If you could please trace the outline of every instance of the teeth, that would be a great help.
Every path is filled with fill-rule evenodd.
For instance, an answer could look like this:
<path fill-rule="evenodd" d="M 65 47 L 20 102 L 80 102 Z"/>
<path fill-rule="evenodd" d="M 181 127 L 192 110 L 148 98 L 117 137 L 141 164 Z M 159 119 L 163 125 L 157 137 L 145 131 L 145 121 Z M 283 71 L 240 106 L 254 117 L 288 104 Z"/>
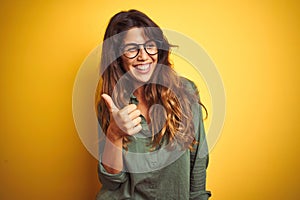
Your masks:
<path fill-rule="evenodd" d="M 147 70 L 150 66 L 150 64 L 146 64 L 144 65 L 138 65 L 136 68 L 139 70 L 143 70 L 143 71 Z"/>

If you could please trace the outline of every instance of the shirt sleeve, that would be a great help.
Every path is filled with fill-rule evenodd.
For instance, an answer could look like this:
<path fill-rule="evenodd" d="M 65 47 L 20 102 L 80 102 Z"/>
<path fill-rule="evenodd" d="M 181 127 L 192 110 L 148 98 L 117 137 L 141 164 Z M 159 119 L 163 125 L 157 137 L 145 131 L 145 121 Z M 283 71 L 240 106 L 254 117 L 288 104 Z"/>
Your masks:
<path fill-rule="evenodd" d="M 199 104 L 195 104 L 195 109 L 193 109 L 195 130 L 195 136 L 198 143 L 194 146 L 194 150 L 190 152 L 190 200 L 207 200 L 211 196 L 211 192 L 206 190 L 206 170 L 208 165 L 209 159 L 207 141 L 206 142 L 205 131 L 203 121 L 201 105 Z M 192 83 L 192 88 L 193 86 L 194 91 L 197 91 L 196 85 Z"/>
<path fill-rule="evenodd" d="M 111 174 L 106 171 L 101 162 L 101 160 L 100 159 L 98 166 L 98 176 L 103 188 L 104 187 L 107 188 L 109 190 L 114 190 L 118 189 L 121 185 L 122 184 L 127 181 L 128 177 L 127 173 L 123 171 L 117 174 Z"/>

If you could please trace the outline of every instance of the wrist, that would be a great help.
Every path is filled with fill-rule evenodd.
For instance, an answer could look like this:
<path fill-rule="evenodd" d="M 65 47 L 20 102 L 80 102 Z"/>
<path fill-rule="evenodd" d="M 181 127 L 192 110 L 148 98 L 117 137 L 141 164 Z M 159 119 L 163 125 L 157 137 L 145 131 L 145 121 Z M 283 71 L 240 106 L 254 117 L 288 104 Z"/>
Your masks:
<path fill-rule="evenodd" d="M 123 141 L 123 137 L 118 134 L 117 131 L 115 131 L 109 126 L 107 130 L 106 136 L 108 140 L 109 139 L 112 143 L 118 143 Z"/>

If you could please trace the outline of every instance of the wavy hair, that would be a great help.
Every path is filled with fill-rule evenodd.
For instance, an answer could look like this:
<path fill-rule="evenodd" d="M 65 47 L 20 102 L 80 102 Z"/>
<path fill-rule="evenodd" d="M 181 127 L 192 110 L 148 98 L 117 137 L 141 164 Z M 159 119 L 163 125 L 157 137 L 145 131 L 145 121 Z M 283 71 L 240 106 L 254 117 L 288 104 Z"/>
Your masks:
<path fill-rule="evenodd" d="M 151 122 L 150 129 L 152 136 L 151 145 L 153 150 L 166 141 L 169 147 L 174 147 L 174 144 L 180 144 L 182 148 L 186 148 L 193 149 L 193 145 L 196 144 L 191 105 L 196 102 L 200 103 L 205 109 L 206 113 L 206 109 L 200 101 L 197 91 L 192 92 L 187 90 L 185 84 L 174 70 L 169 59 L 170 47 L 172 47 L 164 36 L 162 31 L 156 23 L 151 20 L 148 16 L 141 12 L 136 10 L 129 10 L 120 12 L 113 16 L 110 20 L 104 36 L 104 42 L 102 46 L 102 53 L 101 57 L 100 70 L 102 77 L 99 81 L 96 93 L 96 107 L 98 120 L 104 133 L 106 133 L 110 120 L 109 118 L 110 114 L 103 99 L 101 99 L 101 94 L 105 93 L 111 96 L 117 107 L 121 108 L 129 104 L 128 100 L 134 89 L 132 82 L 128 77 L 124 76 L 126 73 L 122 66 L 120 47 L 122 45 L 123 39 L 127 31 L 132 28 L 143 28 L 145 35 L 149 38 L 161 41 L 162 46 L 158 49 L 158 62 L 150 81 L 144 85 L 145 97 L 147 103 L 150 109 L 149 114 Z M 130 141 L 129 136 L 123 138 L 123 148 L 128 149 L 128 144 Z M 163 111 L 159 108 L 154 104 L 159 104 L 165 107 Z"/>

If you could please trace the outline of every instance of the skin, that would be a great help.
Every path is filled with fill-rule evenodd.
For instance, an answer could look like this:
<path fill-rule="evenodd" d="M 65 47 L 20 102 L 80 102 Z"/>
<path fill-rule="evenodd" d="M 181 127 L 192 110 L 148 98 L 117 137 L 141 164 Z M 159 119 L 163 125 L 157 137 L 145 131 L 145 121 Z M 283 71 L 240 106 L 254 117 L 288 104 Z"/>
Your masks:
<path fill-rule="evenodd" d="M 155 69 L 157 63 L 158 57 L 158 55 L 149 55 L 142 47 L 139 52 L 138 56 L 133 59 L 129 59 L 124 56 L 122 56 L 123 66 L 127 72 L 128 71 L 129 71 L 131 75 L 136 81 L 144 83 L 148 81 L 151 77 Z M 134 43 L 141 44 L 145 43 L 149 39 L 144 33 L 143 29 L 139 28 L 131 28 L 127 33 L 124 39 L 124 44 Z M 143 65 L 147 69 L 145 70 L 139 70 Z"/>
<path fill-rule="evenodd" d="M 123 168 L 122 147 L 123 137 L 136 134 L 142 129 L 140 122 L 141 122 L 141 113 L 149 123 L 148 109 L 149 109 L 145 99 L 144 87 L 139 87 L 134 93 L 140 103 L 137 106 L 133 104 L 128 105 L 121 109 L 117 108 L 109 95 L 103 94 L 102 96 L 110 112 L 110 118 L 111 120 L 106 134 L 107 138 L 102 157 L 102 162 L 103 166 L 108 173 L 115 174 L 120 173 Z M 134 58 L 130 59 L 122 55 L 123 68 L 132 76 L 137 83 L 145 83 L 150 80 L 157 64 L 158 56 L 157 55 L 150 55 L 142 48 L 141 48 L 138 55 Z M 145 35 L 143 29 L 139 28 L 133 28 L 129 30 L 124 38 L 124 44 L 133 43 L 142 44 L 149 40 Z"/>

